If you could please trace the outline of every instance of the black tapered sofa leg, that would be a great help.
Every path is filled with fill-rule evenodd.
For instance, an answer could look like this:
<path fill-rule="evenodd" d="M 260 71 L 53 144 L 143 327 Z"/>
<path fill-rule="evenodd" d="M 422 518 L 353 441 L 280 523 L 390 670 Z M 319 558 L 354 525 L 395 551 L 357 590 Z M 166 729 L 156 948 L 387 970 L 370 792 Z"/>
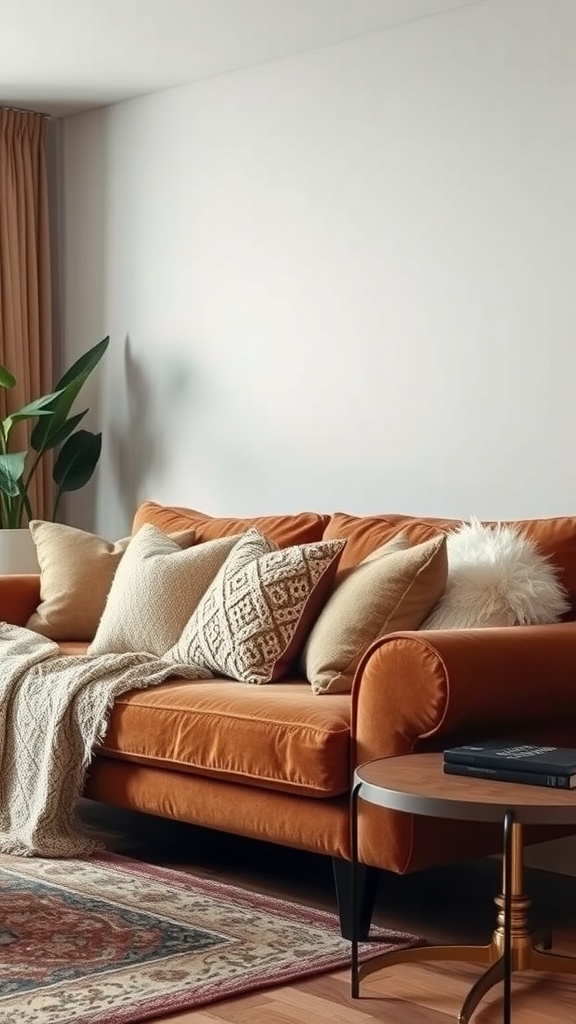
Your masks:
<path fill-rule="evenodd" d="M 359 939 L 366 939 L 369 933 L 373 911 L 375 903 L 380 873 L 378 868 L 364 865 L 358 865 L 357 876 Z M 351 873 L 351 866 L 350 862 L 341 858 L 333 857 L 332 861 L 338 911 L 342 936 L 347 939 L 352 939 Z"/>

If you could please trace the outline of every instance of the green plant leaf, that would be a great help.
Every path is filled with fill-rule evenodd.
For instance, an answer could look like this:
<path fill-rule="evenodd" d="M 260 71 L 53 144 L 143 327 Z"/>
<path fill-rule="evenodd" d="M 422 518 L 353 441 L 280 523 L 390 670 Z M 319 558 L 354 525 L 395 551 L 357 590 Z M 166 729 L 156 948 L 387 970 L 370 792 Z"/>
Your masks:
<path fill-rule="evenodd" d="M 50 410 L 53 414 L 50 419 L 43 419 L 36 424 L 32 433 L 31 444 L 36 452 L 41 453 L 52 448 L 58 443 L 54 441 L 54 437 L 67 419 L 72 405 L 85 382 L 104 355 L 109 345 L 108 336 L 81 356 L 66 372 L 58 382 L 56 386 L 57 395 L 50 406 Z"/>
<path fill-rule="evenodd" d="M 73 432 L 88 412 L 88 409 L 85 410 L 68 418 L 65 422 L 46 438 L 46 444 L 39 451 L 44 452 L 63 444 Z M 36 428 L 33 429 L 31 437 L 31 446 L 33 450 L 38 452 L 34 440 Z"/>
<path fill-rule="evenodd" d="M 59 392 L 55 392 L 33 401 L 24 406 L 18 411 L 7 416 L 2 422 L 2 430 L 6 439 L 15 423 L 27 419 L 53 415 L 52 410 L 46 407 L 58 396 Z"/>
<path fill-rule="evenodd" d="M 24 470 L 27 453 L 25 452 L 0 454 L 0 491 L 11 497 L 17 497 L 20 493 L 19 481 L 21 480 Z"/>
<path fill-rule="evenodd" d="M 11 415 L 11 419 L 15 421 L 22 419 L 35 417 L 38 415 L 52 415 L 51 409 L 46 407 L 55 399 L 57 399 L 61 392 L 58 390 L 28 403 L 19 410 Z"/>
<path fill-rule="evenodd" d="M 0 365 L 0 386 L 10 389 L 15 387 L 16 383 L 16 379 L 4 366 Z"/>
<path fill-rule="evenodd" d="M 102 443 L 102 433 L 97 434 L 84 430 L 80 430 L 70 436 L 59 452 L 53 470 L 53 479 L 57 486 L 60 493 L 73 491 L 82 488 L 91 478 L 98 462 L 100 456 Z"/>
<path fill-rule="evenodd" d="M 60 449 L 53 468 L 53 478 L 57 486 L 56 500 L 53 511 L 53 519 L 62 493 L 82 488 L 91 478 L 101 453 L 102 435 L 76 429 L 89 410 L 71 414 L 71 408 L 84 383 L 103 357 L 110 343 L 107 336 L 81 356 L 64 374 L 51 393 L 28 403 L 20 409 L 0 420 L 0 528 L 19 527 L 34 516 L 29 493 L 30 485 L 40 465 L 43 455 L 51 449 Z M 32 420 L 29 452 L 9 452 L 11 429 L 20 421 Z M 13 388 L 16 384 L 15 378 L 5 367 L 0 365 L 0 388 Z"/>
<path fill-rule="evenodd" d="M 106 351 L 109 345 L 109 335 L 81 356 L 64 374 L 57 383 L 56 390 L 65 389 L 69 388 L 71 384 L 81 378 L 83 382 L 90 375 L 102 358 Z"/>

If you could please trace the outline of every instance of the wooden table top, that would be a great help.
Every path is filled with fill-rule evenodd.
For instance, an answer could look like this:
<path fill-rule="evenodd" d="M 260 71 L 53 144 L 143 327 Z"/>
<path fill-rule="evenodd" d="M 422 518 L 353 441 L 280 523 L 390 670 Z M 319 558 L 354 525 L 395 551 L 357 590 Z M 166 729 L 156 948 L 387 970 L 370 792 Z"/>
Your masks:
<path fill-rule="evenodd" d="M 501 822 L 508 810 L 513 811 L 516 821 L 526 824 L 576 824 L 576 790 L 566 790 L 536 785 L 522 784 L 443 774 L 443 753 L 422 753 L 374 760 L 361 765 L 355 770 L 354 781 L 361 784 L 359 795 L 361 799 L 384 807 L 411 813 L 437 817 L 467 820 Z"/>

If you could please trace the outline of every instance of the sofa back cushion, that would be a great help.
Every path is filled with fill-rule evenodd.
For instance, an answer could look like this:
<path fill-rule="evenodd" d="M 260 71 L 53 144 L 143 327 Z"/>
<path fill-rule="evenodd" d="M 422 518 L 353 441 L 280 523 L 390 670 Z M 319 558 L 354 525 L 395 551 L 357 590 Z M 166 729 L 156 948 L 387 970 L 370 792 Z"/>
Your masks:
<path fill-rule="evenodd" d="M 399 514 L 387 514 L 379 516 L 356 516 L 338 512 L 332 515 L 324 533 L 324 539 L 345 538 L 347 542 L 339 563 L 337 578 L 348 569 L 356 565 L 383 544 L 402 532 L 410 544 L 416 544 L 428 540 L 439 532 L 447 533 L 458 528 L 463 520 L 431 517 L 417 517 Z M 568 592 L 572 610 L 576 610 L 576 517 L 567 516 L 501 521 L 515 526 L 537 545 L 539 552 L 545 556 L 558 571 L 558 579 Z M 496 525 L 495 521 L 483 521 L 488 524 Z"/>
<path fill-rule="evenodd" d="M 145 523 L 149 523 L 166 532 L 171 532 L 188 529 L 194 529 L 196 533 L 196 543 L 245 532 L 254 527 L 271 539 L 281 548 L 318 541 L 322 540 L 324 530 L 328 524 L 331 516 L 312 512 L 281 515 L 272 515 L 253 517 L 213 517 L 199 511 L 187 508 L 166 506 L 152 501 L 144 501 L 135 512 L 132 529 L 133 534 Z"/>

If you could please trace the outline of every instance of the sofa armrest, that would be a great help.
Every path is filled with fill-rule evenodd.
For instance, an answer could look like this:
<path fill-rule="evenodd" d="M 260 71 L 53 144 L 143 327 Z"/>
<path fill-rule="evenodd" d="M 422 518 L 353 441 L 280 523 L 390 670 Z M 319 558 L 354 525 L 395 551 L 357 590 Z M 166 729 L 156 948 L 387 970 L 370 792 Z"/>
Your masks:
<path fill-rule="evenodd" d="M 37 607 L 40 602 L 40 575 L 0 575 L 0 620 L 15 625 L 24 626 Z"/>
<path fill-rule="evenodd" d="M 572 743 L 576 746 L 576 622 L 548 625 L 444 631 L 422 631 L 391 634 L 376 641 L 365 654 L 357 670 L 352 697 L 352 732 L 356 745 L 356 763 L 378 757 L 404 754 L 421 750 L 440 750 L 454 741 L 463 742 L 472 736 L 528 734 L 548 739 L 559 731 L 573 735 Z"/>
<path fill-rule="evenodd" d="M 356 672 L 352 697 L 353 758 L 357 764 L 367 760 L 428 750 L 436 750 L 484 736 L 508 738 L 519 734 L 529 742 L 546 742 L 576 747 L 576 622 L 552 625 L 463 631 L 425 631 L 398 633 L 379 639 L 367 650 Z M 500 826 L 445 820 L 440 829 L 435 819 L 400 813 L 364 803 L 360 810 L 358 843 L 362 862 L 401 873 L 485 855 L 501 848 Z M 540 833 L 527 837 L 528 841 L 540 841 L 563 833 Z"/>

